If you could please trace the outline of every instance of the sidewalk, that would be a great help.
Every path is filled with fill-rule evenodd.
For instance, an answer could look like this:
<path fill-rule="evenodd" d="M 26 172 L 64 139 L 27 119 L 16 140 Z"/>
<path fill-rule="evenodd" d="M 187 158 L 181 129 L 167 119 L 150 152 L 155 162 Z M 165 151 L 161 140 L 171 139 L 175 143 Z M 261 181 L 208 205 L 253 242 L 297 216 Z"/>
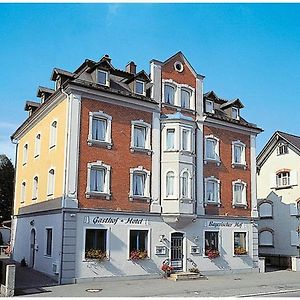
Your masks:
<path fill-rule="evenodd" d="M 117 280 L 93 282 L 59 286 L 43 287 L 36 293 L 27 293 L 26 296 L 51 297 L 146 297 L 211 297 L 244 296 L 261 293 L 283 292 L 282 297 L 286 291 L 294 291 L 299 297 L 300 293 L 300 273 L 289 271 L 277 271 L 268 273 L 255 273 L 217 276 L 208 276 L 206 280 L 179 281 L 175 282 L 164 279 Z"/>

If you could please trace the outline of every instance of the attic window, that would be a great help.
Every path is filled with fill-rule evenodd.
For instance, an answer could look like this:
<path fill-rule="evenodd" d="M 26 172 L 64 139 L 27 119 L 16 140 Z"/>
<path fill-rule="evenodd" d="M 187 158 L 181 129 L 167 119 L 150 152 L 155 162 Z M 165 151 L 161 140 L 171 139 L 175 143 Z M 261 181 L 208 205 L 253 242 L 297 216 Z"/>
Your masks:
<path fill-rule="evenodd" d="M 286 144 L 280 144 L 277 149 L 277 155 L 281 155 L 289 153 L 288 152 L 288 148 Z"/>
<path fill-rule="evenodd" d="M 238 120 L 239 118 L 239 112 L 238 108 L 234 107 L 232 107 L 232 118 Z"/>
<path fill-rule="evenodd" d="M 102 70 L 98 70 L 97 75 L 97 82 L 102 85 L 108 85 L 108 74 L 107 72 Z"/>
<path fill-rule="evenodd" d="M 142 81 L 136 81 L 135 87 L 135 91 L 137 94 L 144 95 L 145 93 L 145 88 L 144 90 L 145 83 Z"/>
<path fill-rule="evenodd" d="M 209 100 L 206 100 L 205 103 L 205 112 L 210 113 L 214 113 L 214 108 L 213 110 L 214 106 L 213 108 L 213 102 Z"/>
<path fill-rule="evenodd" d="M 180 61 L 176 61 L 174 64 L 174 69 L 178 72 L 182 72 L 183 70 L 183 65 Z"/>

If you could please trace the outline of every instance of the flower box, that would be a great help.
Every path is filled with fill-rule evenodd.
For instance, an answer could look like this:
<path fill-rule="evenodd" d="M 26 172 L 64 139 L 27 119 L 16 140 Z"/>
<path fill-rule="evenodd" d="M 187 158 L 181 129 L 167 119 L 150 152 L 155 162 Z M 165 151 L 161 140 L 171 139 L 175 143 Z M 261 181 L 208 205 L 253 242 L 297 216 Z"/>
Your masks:
<path fill-rule="evenodd" d="M 132 250 L 130 253 L 129 259 L 132 260 L 143 260 L 147 258 L 148 258 L 148 254 L 146 250 Z"/>
<path fill-rule="evenodd" d="M 97 249 L 90 249 L 85 252 L 85 258 L 88 259 L 102 261 L 107 259 L 106 251 L 105 253 L 104 251 Z"/>

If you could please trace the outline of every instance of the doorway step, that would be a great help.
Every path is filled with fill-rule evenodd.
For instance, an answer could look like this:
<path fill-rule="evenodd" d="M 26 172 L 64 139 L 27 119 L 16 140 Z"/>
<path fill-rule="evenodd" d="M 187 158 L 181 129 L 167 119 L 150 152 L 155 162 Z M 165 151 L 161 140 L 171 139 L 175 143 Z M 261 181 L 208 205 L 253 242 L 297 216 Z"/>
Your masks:
<path fill-rule="evenodd" d="M 170 277 L 167 278 L 170 280 L 175 281 L 192 280 L 206 279 L 208 278 L 199 273 L 187 272 L 180 272 L 171 274 L 170 273 Z"/>

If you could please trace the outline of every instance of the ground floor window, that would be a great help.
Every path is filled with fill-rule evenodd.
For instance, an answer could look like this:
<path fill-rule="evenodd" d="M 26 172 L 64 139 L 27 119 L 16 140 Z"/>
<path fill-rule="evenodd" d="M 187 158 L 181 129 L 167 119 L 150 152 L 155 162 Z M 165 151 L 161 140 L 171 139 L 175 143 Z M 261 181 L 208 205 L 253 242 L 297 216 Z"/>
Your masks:
<path fill-rule="evenodd" d="M 148 231 L 146 230 L 130 230 L 130 237 L 129 254 L 129 258 L 134 260 L 137 259 L 144 259 L 148 257 L 148 250 L 147 252 L 148 246 Z"/>
<path fill-rule="evenodd" d="M 246 236 L 246 232 L 235 232 L 234 235 L 234 254 L 237 255 L 243 255 L 247 254 L 247 249 Z"/>
<path fill-rule="evenodd" d="M 219 256 L 219 252 L 218 231 L 205 231 L 205 245 L 204 249 L 205 251 L 205 255 L 209 257 L 210 258 L 214 258 L 218 256 Z"/>
<path fill-rule="evenodd" d="M 52 254 L 52 228 L 46 228 L 46 254 L 47 256 L 51 256 Z"/>
<path fill-rule="evenodd" d="M 85 244 L 85 258 L 88 259 L 103 260 L 107 257 L 106 254 L 107 247 L 106 243 L 107 235 L 107 230 L 105 229 L 86 229 Z"/>

